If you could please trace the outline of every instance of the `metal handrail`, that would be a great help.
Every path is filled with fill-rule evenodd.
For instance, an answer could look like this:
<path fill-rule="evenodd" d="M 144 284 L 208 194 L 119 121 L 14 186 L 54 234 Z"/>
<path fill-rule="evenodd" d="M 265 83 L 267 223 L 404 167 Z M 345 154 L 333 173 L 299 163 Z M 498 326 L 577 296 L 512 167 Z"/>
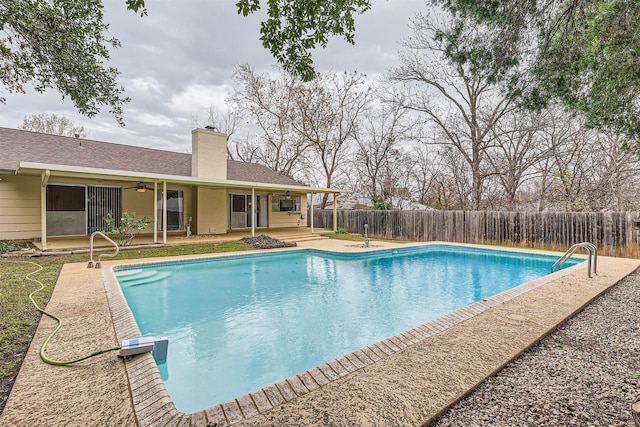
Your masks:
<path fill-rule="evenodd" d="M 551 268 L 551 273 L 553 273 L 555 269 L 559 270 L 564 264 L 577 250 L 581 248 L 585 249 L 588 253 L 588 277 L 591 278 L 591 273 L 592 259 L 593 261 L 593 270 L 594 274 L 597 274 L 597 247 L 593 244 L 589 242 L 581 242 L 573 245 L 555 262 Z"/>
<path fill-rule="evenodd" d="M 101 261 L 102 257 L 115 257 L 119 252 L 119 245 L 114 241 L 102 232 L 100 231 L 96 231 L 91 234 L 90 239 L 90 248 L 89 255 L 90 259 L 88 263 L 87 268 L 97 268 L 97 269 L 101 268 Z M 94 264 L 93 255 L 93 240 L 96 235 L 99 235 L 115 246 L 115 253 L 110 254 L 108 253 L 98 255 L 98 259 Z"/>

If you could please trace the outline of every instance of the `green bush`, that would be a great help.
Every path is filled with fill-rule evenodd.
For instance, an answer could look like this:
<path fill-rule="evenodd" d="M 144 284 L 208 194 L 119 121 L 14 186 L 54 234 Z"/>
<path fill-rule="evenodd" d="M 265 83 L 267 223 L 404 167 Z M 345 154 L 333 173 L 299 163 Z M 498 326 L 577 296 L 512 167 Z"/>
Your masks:
<path fill-rule="evenodd" d="M 108 226 L 108 230 L 103 231 L 106 235 L 113 239 L 122 247 L 127 246 L 135 237 L 140 231 L 146 229 L 149 224 L 153 222 L 153 219 L 146 217 L 136 220 L 136 216 L 135 212 L 131 214 L 127 212 L 123 212 L 119 226 L 116 226 L 116 219 L 109 213 L 105 221 Z"/>
<path fill-rule="evenodd" d="M 22 246 L 14 242 L 6 240 L 0 240 L 0 253 L 10 252 L 14 251 L 18 251 L 22 249 Z"/>
<path fill-rule="evenodd" d="M 336 230 L 336 234 L 348 234 L 348 230 L 343 228 L 338 227 Z"/>

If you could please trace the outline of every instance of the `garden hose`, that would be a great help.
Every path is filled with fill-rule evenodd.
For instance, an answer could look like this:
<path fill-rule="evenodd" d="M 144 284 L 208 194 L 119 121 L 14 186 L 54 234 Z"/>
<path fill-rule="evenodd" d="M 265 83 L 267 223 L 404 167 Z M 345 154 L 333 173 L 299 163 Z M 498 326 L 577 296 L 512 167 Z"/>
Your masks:
<path fill-rule="evenodd" d="M 43 270 L 42 266 L 34 262 L 28 261 L 10 261 L 5 259 L 5 262 L 20 264 L 31 264 L 37 267 L 37 269 L 29 273 L 24 278 L 38 284 L 40 288 L 33 291 L 29 294 L 29 298 L 38 311 L 56 320 L 58 324 L 51 334 L 47 337 L 40 350 L 40 358 L 48 364 L 61 366 L 68 365 L 91 358 L 98 355 L 112 351 L 119 350 L 121 347 L 113 347 L 104 349 L 75 359 L 62 361 L 50 359 L 46 354 L 46 348 L 52 338 L 60 329 L 62 325 L 62 320 L 56 316 L 39 307 L 39 306 L 32 296 L 45 288 L 44 284 L 38 280 L 30 276 Z"/>

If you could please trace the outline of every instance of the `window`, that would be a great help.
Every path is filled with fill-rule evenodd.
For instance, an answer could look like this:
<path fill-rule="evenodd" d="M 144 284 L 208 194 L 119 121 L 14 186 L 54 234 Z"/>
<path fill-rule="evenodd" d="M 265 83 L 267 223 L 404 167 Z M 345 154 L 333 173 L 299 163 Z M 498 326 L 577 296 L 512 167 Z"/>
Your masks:
<path fill-rule="evenodd" d="M 280 199 L 280 211 L 293 211 L 295 210 L 294 201 L 293 199 Z"/>
<path fill-rule="evenodd" d="M 234 194 L 232 196 L 232 212 L 241 212 L 243 213 L 247 211 L 246 206 L 246 195 Z"/>
<path fill-rule="evenodd" d="M 85 211 L 85 198 L 86 190 L 84 186 L 52 185 L 47 185 L 46 193 L 46 210 L 51 212 L 56 211 L 61 211 L 74 212 Z"/>
<path fill-rule="evenodd" d="M 86 187 L 77 185 L 49 184 L 46 188 L 46 227 L 47 235 L 52 236 L 66 236 L 87 235 Z"/>
<path fill-rule="evenodd" d="M 274 195 L 272 198 L 272 211 L 277 212 L 301 212 L 301 196 Z"/>

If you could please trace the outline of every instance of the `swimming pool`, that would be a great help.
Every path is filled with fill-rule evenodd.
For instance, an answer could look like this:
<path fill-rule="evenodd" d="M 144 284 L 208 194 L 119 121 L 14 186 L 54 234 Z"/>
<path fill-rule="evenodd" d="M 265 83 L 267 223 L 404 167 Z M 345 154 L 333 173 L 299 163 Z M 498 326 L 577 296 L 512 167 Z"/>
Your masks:
<path fill-rule="evenodd" d="M 429 246 L 425 248 L 379 252 L 362 255 L 336 255 L 315 251 L 301 251 L 122 269 L 116 271 L 124 294 L 143 335 L 167 336 L 170 340 L 169 359 L 160 369 L 167 388 L 178 409 L 184 412 L 193 412 L 269 385 L 355 350 L 366 346 L 523 283 L 548 274 L 555 257 L 447 246 Z"/>

